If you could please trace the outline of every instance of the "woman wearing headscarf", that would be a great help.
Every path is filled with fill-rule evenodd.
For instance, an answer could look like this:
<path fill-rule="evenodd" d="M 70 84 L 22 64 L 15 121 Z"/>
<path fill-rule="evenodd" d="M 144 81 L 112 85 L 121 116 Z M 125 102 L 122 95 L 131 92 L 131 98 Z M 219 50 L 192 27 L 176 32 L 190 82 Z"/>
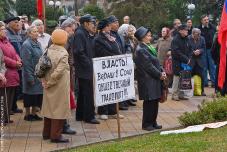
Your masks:
<path fill-rule="evenodd" d="M 35 69 L 35 67 L 39 60 L 42 54 L 42 49 L 41 45 L 38 41 L 39 32 L 36 26 L 32 26 L 27 29 L 27 31 L 28 37 L 24 43 L 23 43 L 21 51 L 21 55 L 23 63 L 22 72 L 22 77 L 24 100 L 24 106 L 26 111 L 25 115 L 24 120 L 29 121 L 39 121 L 43 119 L 37 115 L 37 111 L 36 107 L 42 107 L 43 90 L 41 81 L 34 75 Z M 30 111 L 31 106 L 32 107 L 32 111 Z"/>
<path fill-rule="evenodd" d="M 170 50 L 171 46 L 172 38 L 170 36 L 170 32 L 169 28 L 165 27 L 163 27 L 161 32 L 162 36 L 158 41 L 157 44 L 156 49 L 158 53 L 158 58 L 160 62 L 160 63 L 163 67 L 165 59 L 169 57 L 171 54 Z"/>
<path fill-rule="evenodd" d="M 16 51 L 9 41 L 6 35 L 6 31 L 5 24 L 2 22 L 0 22 L 0 50 L 1 58 L 0 81 L 0 94 L 3 98 L 3 105 L 4 119 L 4 123 L 11 123 L 14 121 L 10 120 L 10 112 L 12 108 L 13 100 L 17 86 L 19 86 L 19 81 L 20 81 L 18 72 L 17 72 L 20 67 L 21 69 L 22 63 L 20 58 L 17 54 Z"/>
<path fill-rule="evenodd" d="M 139 98 L 140 100 L 144 100 L 143 105 L 143 110 L 142 129 L 145 130 L 150 131 L 156 129 L 160 129 L 163 127 L 160 125 L 158 125 L 157 120 L 159 102 L 161 98 L 162 94 L 162 80 L 166 79 L 166 75 L 165 72 L 162 72 L 162 69 L 159 63 L 159 61 L 157 57 L 157 53 L 153 50 L 150 43 L 152 38 L 150 30 L 144 27 L 140 27 L 135 33 L 135 37 L 138 39 L 139 43 L 136 50 L 135 55 L 136 72 L 137 76 L 138 84 Z"/>
<path fill-rule="evenodd" d="M 43 139 L 47 140 L 48 139 L 55 143 L 66 143 L 70 141 L 68 139 L 64 139 L 62 135 L 63 127 L 65 120 L 71 118 L 70 99 L 70 69 L 68 61 L 68 56 L 69 56 L 67 51 L 64 47 L 67 42 L 68 36 L 67 32 L 61 29 L 57 29 L 51 34 L 51 39 L 53 43 L 49 48 L 47 54 L 51 61 L 52 65 L 51 69 L 50 69 L 42 80 L 44 89 L 43 96 L 43 103 L 41 112 L 44 117 Z"/>
<path fill-rule="evenodd" d="M 94 43 L 95 57 L 102 57 L 109 56 L 120 55 L 121 53 L 117 41 L 116 43 L 116 39 L 110 35 L 110 29 L 108 20 L 104 19 L 100 21 L 97 27 L 97 28 L 99 31 L 99 33 L 95 39 Z M 108 118 L 108 115 L 110 115 L 116 118 L 116 104 L 109 104 L 111 105 L 106 105 L 98 107 L 98 114 L 100 115 L 100 119 L 105 120 L 109 119 Z M 120 114 L 120 118 L 123 118 L 122 114 L 121 116 Z"/>

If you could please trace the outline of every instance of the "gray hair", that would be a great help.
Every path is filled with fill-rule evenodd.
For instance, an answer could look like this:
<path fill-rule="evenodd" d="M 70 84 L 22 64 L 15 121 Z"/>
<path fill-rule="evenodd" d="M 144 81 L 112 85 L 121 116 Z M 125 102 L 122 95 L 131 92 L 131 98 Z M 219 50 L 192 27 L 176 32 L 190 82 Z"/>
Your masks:
<path fill-rule="evenodd" d="M 39 19 L 37 19 L 33 21 L 31 26 L 38 26 L 43 25 L 43 21 Z"/>
<path fill-rule="evenodd" d="M 192 30 L 192 34 L 197 33 L 200 35 L 201 34 L 201 30 L 198 28 L 193 28 Z"/>
<path fill-rule="evenodd" d="M 122 36 L 127 36 L 128 34 L 128 29 L 131 28 L 135 31 L 136 31 L 136 28 L 132 25 L 126 24 L 122 24 L 118 30 L 118 34 Z"/>
<path fill-rule="evenodd" d="M 29 37 L 29 33 L 30 35 L 32 31 L 36 28 L 37 28 L 37 27 L 33 25 L 31 26 L 27 29 L 27 33 Z"/>
<path fill-rule="evenodd" d="M 62 30 L 63 29 L 67 27 L 71 27 L 74 23 L 75 25 L 75 20 L 71 18 L 66 19 L 61 25 Z"/>
<path fill-rule="evenodd" d="M 6 26 L 4 25 L 6 24 L 2 21 L 0 21 L 0 27 Z"/>

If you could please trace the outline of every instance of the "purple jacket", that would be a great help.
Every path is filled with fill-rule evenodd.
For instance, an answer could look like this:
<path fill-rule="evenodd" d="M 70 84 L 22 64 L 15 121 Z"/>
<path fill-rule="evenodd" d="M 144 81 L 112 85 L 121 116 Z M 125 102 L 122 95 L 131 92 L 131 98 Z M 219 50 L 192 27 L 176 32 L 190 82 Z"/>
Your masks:
<path fill-rule="evenodd" d="M 0 39 L 0 48 L 2 51 L 4 56 L 4 60 L 7 71 L 6 70 L 5 76 L 7 80 L 6 86 L 0 86 L 1 87 L 12 87 L 19 86 L 20 78 L 19 80 L 19 75 L 17 70 L 16 63 L 20 58 L 17 54 L 14 48 L 8 40 L 9 39 Z"/>

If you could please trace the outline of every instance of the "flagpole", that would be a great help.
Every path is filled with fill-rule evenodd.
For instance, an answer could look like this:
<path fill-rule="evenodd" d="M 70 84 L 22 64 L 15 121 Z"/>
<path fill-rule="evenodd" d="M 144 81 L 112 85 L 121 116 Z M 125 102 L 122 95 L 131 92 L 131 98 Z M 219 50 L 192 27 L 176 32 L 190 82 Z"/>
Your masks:
<path fill-rule="evenodd" d="M 42 1 L 43 7 L 42 5 L 43 9 L 42 8 L 43 11 L 43 19 L 44 27 L 44 31 L 46 31 L 46 0 L 42 0 L 43 2 Z"/>

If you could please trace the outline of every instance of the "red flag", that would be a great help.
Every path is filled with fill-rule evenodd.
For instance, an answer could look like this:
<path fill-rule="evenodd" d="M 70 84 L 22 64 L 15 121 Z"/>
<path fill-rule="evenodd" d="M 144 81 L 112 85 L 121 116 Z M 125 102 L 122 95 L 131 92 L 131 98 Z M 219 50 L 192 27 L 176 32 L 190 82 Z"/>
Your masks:
<path fill-rule="evenodd" d="M 225 0 L 225 1 L 222 13 L 220 24 L 218 36 L 218 40 L 220 45 L 221 45 L 220 54 L 220 62 L 219 67 L 218 82 L 218 86 L 222 89 L 224 85 L 225 81 L 226 73 L 226 51 L 227 35 L 227 0 Z"/>
<path fill-rule="evenodd" d="M 42 20 L 43 18 L 43 0 L 37 0 L 37 8 L 38 18 Z"/>

